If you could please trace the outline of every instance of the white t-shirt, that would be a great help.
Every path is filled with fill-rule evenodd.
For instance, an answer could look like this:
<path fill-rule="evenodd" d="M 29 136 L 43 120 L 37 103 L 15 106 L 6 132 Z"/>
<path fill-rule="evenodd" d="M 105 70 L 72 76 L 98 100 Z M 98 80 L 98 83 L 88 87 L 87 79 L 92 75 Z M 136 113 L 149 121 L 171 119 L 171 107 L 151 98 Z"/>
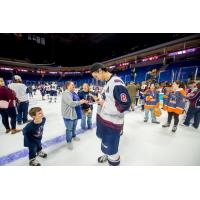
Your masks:
<path fill-rule="evenodd" d="M 12 83 L 7 86 L 14 91 L 15 91 L 17 99 L 21 102 L 28 101 L 28 96 L 26 92 L 27 88 L 27 86 L 22 83 Z"/>

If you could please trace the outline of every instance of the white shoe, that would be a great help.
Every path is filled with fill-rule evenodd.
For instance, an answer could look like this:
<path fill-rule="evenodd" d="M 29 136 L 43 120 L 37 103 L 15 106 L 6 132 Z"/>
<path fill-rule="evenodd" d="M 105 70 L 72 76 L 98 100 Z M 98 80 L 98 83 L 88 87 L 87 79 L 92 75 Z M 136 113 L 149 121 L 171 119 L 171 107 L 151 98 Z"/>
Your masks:
<path fill-rule="evenodd" d="M 30 166 L 41 166 L 41 165 L 38 160 L 37 160 L 34 158 L 30 160 L 29 163 Z"/>
<path fill-rule="evenodd" d="M 70 141 L 68 144 L 67 142 L 67 147 L 69 150 L 73 150 L 73 145 Z"/>
<path fill-rule="evenodd" d="M 178 124 L 181 126 L 185 126 L 185 124 L 181 123 L 182 124 Z"/>
<path fill-rule="evenodd" d="M 73 140 L 76 141 L 80 141 L 80 138 L 78 137 L 74 137 Z"/>

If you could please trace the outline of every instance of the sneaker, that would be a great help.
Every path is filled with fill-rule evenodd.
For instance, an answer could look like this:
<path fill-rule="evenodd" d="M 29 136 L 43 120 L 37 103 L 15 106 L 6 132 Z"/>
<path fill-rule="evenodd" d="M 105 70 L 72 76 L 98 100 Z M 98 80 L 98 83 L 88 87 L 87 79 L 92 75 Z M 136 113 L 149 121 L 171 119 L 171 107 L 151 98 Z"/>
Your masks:
<path fill-rule="evenodd" d="M 15 134 L 22 131 L 20 130 L 22 129 L 12 129 L 11 132 L 11 134 Z"/>
<path fill-rule="evenodd" d="M 190 127 L 188 126 L 190 125 L 185 125 L 184 123 L 180 124 L 180 126 Z"/>
<path fill-rule="evenodd" d="M 148 120 L 144 120 L 144 122 L 148 122 Z"/>
<path fill-rule="evenodd" d="M 42 151 L 41 150 L 38 154 L 39 157 L 46 158 L 47 157 L 47 153 L 46 153 Z"/>
<path fill-rule="evenodd" d="M 156 121 L 154 121 L 151 123 L 160 124 L 160 122 Z"/>
<path fill-rule="evenodd" d="M 80 141 L 80 138 L 78 137 L 73 137 L 73 140 L 76 141 Z"/>
<path fill-rule="evenodd" d="M 198 127 L 195 127 L 193 123 L 192 126 L 193 128 L 198 129 Z"/>
<path fill-rule="evenodd" d="M 73 144 L 70 142 L 67 143 L 67 147 L 69 150 L 73 150 Z"/>
<path fill-rule="evenodd" d="M 170 127 L 170 125 L 171 124 L 167 123 L 161 126 L 164 128 L 167 127 Z"/>
<path fill-rule="evenodd" d="M 6 132 L 4 133 L 8 133 L 12 130 L 10 129 L 6 129 Z"/>
<path fill-rule="evenodd" d="M 177 128 L 177 126 L 173 126 L 172 131 L 172 132 L 176 132 Z"/>
<path fill-rule="evenodd" d="M 98 163 L 103 163 L 108 161 L 108 156 L 106 155 L 102 155 L 104 156 L 100 156 L 98 159 Z"/>
<path fill-rule="evenodd" d="M 29 163 L 30 166 L 41 166 L 41 165 L 38 160 L 37 161 L 34 157 L 34 159 L 31 159 Z"/>

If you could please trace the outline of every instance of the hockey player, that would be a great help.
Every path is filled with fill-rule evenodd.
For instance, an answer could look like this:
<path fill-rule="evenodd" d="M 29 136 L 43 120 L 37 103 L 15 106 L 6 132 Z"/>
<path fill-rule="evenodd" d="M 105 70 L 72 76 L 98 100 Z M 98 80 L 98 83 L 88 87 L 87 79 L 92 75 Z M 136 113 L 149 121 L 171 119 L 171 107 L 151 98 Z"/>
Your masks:
<path fill-rule="evenodd" d="M 91 71 L 92 75 L 96 80 L 107 81 L 101 93 L 101 98 L 95 98 L 98 104 L 97 113 L 97 129 L 96 131 L 97 137 L 101 139 L 101 150 L 105 154 L 97 159 L 99 163 L 107 162 L 112 166 L 116 166 L 120 164 L 120 157 L 118 153 L 118 148 L 120 139 L 120 135 L 123 129 L 124 121 L 124 112 L 130 109 L 131 104 L 131 100 L 125 85 L 121 79 L 115 75 L 111 73 L 105 68 L 103 64 L 99 63 L 92 64 Z"/>
<path fill-rule="evenodd" d="M 50 87 L 49 83 L 46 83 L 45 88 L 47 96 L 48 101 L 49 99 L 51 89 L 51 85 Z"/>
<path fill-rule="evenodd" d="M 49 102 L 51 103 L 53 99 L 54 96 L 54 102 L 56 102 L 57 96 L 57 85 L 54 81 L 51 85 L 50 98 Z"/>
<path fill-rule="evenodd" d="M 42 96 L 42 100 L 46 100 L 45 99 L 44 96 L 45 98 L 46 88 L 44 84 L 43 85 L 42 83 L 39 87 L 40 92 Z"/>

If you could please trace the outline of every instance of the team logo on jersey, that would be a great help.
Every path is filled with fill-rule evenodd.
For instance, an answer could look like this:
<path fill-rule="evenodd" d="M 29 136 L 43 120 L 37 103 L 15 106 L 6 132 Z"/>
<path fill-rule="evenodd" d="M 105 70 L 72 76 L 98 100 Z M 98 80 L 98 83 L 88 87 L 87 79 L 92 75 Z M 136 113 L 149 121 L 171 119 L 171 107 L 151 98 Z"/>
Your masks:
<path fill-rule="evenodd" d="M 121 93 L 123 94 L 120 94 L 121 101 L 123 102 L 127 102 L 127 98 L 125 93 Z"/>

